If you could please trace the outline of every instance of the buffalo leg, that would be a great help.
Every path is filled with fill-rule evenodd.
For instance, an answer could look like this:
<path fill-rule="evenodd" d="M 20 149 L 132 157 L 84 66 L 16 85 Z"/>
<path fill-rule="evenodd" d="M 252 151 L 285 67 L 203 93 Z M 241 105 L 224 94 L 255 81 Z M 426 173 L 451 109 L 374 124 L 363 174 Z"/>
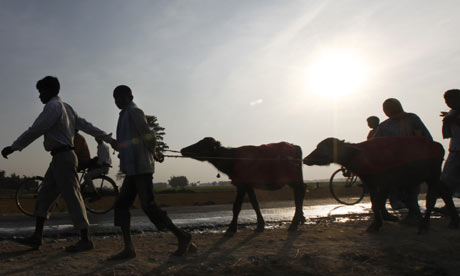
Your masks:
<path fill-rule="evenodd" d="M 435 205 L 439 191 L 436 187 L 438 183 L 434 182 L 428 183 L 428 189 L 426 197 L 426 212 L 424 217 L 419 226 L 418 233 L 418 234 L 422 234 L 428 231 L 429 227 L 431 213 Z"/>
<path fill-rule="evenodd" d="M 372 208 L 374 215 L 373 221 L 366 231 L 370 233 L 378 232 L 380 228 L 382 225 L 382 206 L 383 206 L 385 202 L 385 198 L 386 197 L 382 196 L 382 191 L 378 191 L 375 187 L 369 189 L 370 196 L 371 198 Z"/>
<path fill-rule="evenodd" d="M 390 221 L 395 222 L 399 221 L 399 218 L 396 216 L 389 213 L 386 207 L 386 201 L 389 197 L 389 192 L 387 189 L 385 192 L 384 207 L 383 205 L 382 215 L 382 219 L 385 221 Z"/>
<path fill-rule="evenodd" d="M 409 210 L 409 212 L 401 221 L 401 223 L 407 225 L 411 226 L 415 226 L 420 225 L 420 223 L 422 219 L 422 214 L 420 211 L 420 207 L 418 204 L 418 195 L 420 192 L 420 184 L 413 182 L 414 183 L 409 183 L 409 184 L 404 190 L 404 196 L 405 200 L 404 202 Z"/>
<path fill-rule="evenodd" d="M 422 217 L 422 216 L 418 202 L 418 195 L 420 191 L 420 184 L 415 183 L 410 185 L 405 189 L 405 197 L 407 201 L 406 204 L 408 208 L 409 211 L 407 215 L 401 222 L 402 223 L 408 225 L 417 225 L 420 221 Z"/>
<path fill-rule="evenodd" d="M 241 210 L 242 203 L 245 195 L 247 191 L 247 187 L 243 186 L 245 185 L 239 185 L 241 186 L 237 186 L 237 193 L 236 198 L 233 205 L 233 217 L 231 222 L 226 232 L 226 236 L 231 236 L 235 234 L 237 231 L 237 226 L 238 216 Z"/>
<path fill-rule="evenodd" d="M 420 189 L 421 185 L 419 182 L 418 184 L 413 186 L 408 189 L 408 196 L 407 196 L 409 203 L 408 201 L 409 209 L 409 214 L 413 215 L 418 218 L 418 219 L 422 217 L 420 210 L 420 207 L 418 203 L 418 196 L 420 192 Z"/>
<path fill-rule="evenodd" d="M 303 224 L 306 220 L 303 214 L 303 204 L 306 188 L 304 183 L 303 182 L 293 187 L 294 192 L 295 208 L 296 208 L 295 212 L 294 217 L 289 228 L 288 227 L 288 231 L 296 231 L 298 227 L 299 224 Z"/>
<path fill-rule="evenodd" d="M 257 199 L 253 188 L 251 187 L 247 189 L 248 196 L 250 200 L 252 206 L 256 213 L 257 219 L 257 225 L 256 232 L 263 232 L 264 230 L 265 223 L 261 213 Z"/>

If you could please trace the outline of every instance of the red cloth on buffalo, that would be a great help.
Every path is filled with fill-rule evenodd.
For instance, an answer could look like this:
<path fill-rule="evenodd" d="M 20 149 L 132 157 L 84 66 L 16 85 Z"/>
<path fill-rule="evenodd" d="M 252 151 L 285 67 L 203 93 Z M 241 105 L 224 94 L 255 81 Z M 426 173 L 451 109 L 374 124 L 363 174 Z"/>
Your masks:
<path fill-rule="evenodd" d="M 364 142 L 351 145 L 360 151 L 353 159 L 348 169 L 359 175 L 362 174 L 372 174 L 386 171 L 386 170 L 410 163 L 411 162 L 436 158 L 442 159 L 444 155 L 444 150 L 441 144 L 438 143 L 424 137 L 376 137 Z"/>
<path fill-rule="evenodd" d="M 296 182 L 303 181 L 302 176 L 301 152 L 300 147 L 284 142 L 276 143 L 255 146 L 245 146 L 234 148 L 234 154 L 235 161 L 232 174 L 230 177 L 233 185 L 242 184 L 251 184 L 256 188 L 270 190 L 275 190 L 280 188 L 287 184 Z"/>

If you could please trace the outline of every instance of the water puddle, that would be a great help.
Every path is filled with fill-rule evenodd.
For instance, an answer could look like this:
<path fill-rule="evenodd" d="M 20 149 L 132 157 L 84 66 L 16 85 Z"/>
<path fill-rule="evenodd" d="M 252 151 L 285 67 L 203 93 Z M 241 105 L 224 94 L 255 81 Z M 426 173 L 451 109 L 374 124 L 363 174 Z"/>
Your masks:
<path fill-rule="evenodd" d="M 172 220 L 180 227 L 199 233 L 223 233 L 228 225 L 231 221 L 233 216 L 230 205 L 226 206 L 216 206 L 212 209 L 207 208 L 197 209 L 193 212 L 189 212 L 189 208 L 178 209 L 170 213 Z M 302 209 L 307 220 L 305 224 L 328 223 L 344 223 L 352 221 L 368 220 L 372 213 L 370 202 L 348 206 L 337 204 L 333 204 L 306 206 Z M 0 218 L 0 238 L 6 238 L 14 236 L 29 235 L 34 231 L 34 219 L 20 216 L 15 216 L 8 220 L 8 216 L 4 216 Z M 263 216 L 266 223 L 266 229 L 273 229 L 284 227 L 289 224 L 293 217 L 295 209 L 294 207 L 289 207 L 285 208 L 266 208 L 261 210 Z M 113 214 L 109 214 L 104 216 L 90 216 L 91 226 L 91 232 L 96 235 L 107 235 L 120 233 L 119 228 L 113 226 Z M 45 234 L 49 236 L 57 235 L 67 233 L 72 234 L 77 234 L 68 217 L 64 215 L 58 215 L 47 222 L 45 229 Z M 133 210 L 131 219 L 132 231 L 135 233 L 153 232 L 158 231 L 141 210 Z M 250 209 L 245 209 L 240 212 L 238 223 L 240 228 L 255 228 L 257 220 L 254 210 Z M 459 206 L 460 200 L 455 198 L 455 206 Z M 438 201 L 437 207 L 443 206 L 442 202 Z M 425 205 L 424 201 L 419 202 L 421 207 Z M 432 217 L 440 217 L 435 212 Z M 388 204 L 387 209 L 392 210 Z"/>

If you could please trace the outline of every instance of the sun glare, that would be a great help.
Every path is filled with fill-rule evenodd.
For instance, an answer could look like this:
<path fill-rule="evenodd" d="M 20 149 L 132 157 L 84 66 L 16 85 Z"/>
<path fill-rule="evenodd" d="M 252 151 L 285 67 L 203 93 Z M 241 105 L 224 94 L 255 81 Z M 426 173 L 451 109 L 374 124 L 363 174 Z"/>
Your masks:
<path fill-rule="evenodd" d="M 364 81 L 365 67 L 360 57 L 352 52 L 342 51 L 336 51 L 323 54 L 316 59 L 307 70 L 306 84 L 308 91 L 328 97 L 338 97 L 346 95 L 356 91 Z"/>

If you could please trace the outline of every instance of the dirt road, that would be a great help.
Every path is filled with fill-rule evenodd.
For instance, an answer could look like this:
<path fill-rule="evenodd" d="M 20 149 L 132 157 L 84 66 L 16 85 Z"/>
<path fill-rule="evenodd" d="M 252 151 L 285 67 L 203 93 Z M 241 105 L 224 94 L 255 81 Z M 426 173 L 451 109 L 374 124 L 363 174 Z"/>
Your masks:
<path fill-rule="evenodd" d="M 134 235 L 138 258 L 126 261 L 112 262 L 105 260 L 120 249 L 122 243 L 119 236 L 95 236 L 96 249 L 88 252 L 73 254 L 63 252 L 62 248 L 75 241 L 75 238 L 48 239 L 40 251 L 31 251 L 8 240 L 0 241 L 0 275 L 187 275 L 228 275 L 232 276 L 253 275 L 374 275 L 457 275 L 460 270 L 460 231 L 447 229 L 447 219 L 433 219 L 430 233 L 417 236 L 415 228 L 402 226 L 397 223 L 386 223 L 379 234 L 367 234 L 365 230 L 369 222 L 365 220 L 342 223 L 331 222 L 327 219 L 318 219 L 301 227 L 297 233 L 287 233 L 285 224 L 258 234 L 252 231 L 252 227 L 241 229 L 233 238 L 224 238 L 222 233 L 194 232 L 193 237 L 200 250 L 195 254 L 179 258 L 168 255 L 175 250 L 176 242 L 171 233 L 150 233 Z"/>

